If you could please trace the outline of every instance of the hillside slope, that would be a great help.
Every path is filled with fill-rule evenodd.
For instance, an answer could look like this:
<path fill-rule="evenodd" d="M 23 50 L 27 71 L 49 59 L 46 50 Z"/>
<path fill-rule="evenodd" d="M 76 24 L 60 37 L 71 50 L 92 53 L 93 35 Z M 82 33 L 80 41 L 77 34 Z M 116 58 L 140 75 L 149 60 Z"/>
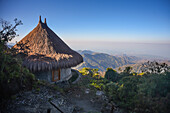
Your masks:
<path fill-rule="evenodd" d="M 139 60 L 140 58 L 133 56 L 125 56 L 127 55 L 119 56 L 113 56 L 108 54 L 102 53 L 97 53 L 90 51 L 87 50 L 83 51 L 77 51 L 83 56 L 84 62 L 76 67 L 78 69 L 80 69 L 84 67 L 94 68 L 98 68 L 101 71 L 105 71 L 108 67 L 113 68 L 119 67 L 124 65 L 131 64 L 135 64 L 135 61 Z"/>

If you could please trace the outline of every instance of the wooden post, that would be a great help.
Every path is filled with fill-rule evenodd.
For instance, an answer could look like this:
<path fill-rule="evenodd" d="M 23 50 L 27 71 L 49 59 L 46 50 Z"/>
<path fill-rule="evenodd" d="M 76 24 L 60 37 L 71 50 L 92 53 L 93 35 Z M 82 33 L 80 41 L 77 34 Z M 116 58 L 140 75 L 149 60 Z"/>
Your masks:
<path fill-rule="evenodd" d="M 60 73 L 60 69 L 58 69 L 58 74 L 59 76 L 58 77 L 60 81 L 60 75 L 61 77 Z"/>

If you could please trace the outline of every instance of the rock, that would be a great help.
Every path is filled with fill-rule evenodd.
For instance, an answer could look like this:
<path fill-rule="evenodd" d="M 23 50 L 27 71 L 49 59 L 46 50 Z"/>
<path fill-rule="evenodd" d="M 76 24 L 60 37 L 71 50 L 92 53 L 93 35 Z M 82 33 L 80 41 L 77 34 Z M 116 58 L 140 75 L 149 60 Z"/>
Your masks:
<path fill-rule="evenodd" d="M 83 109 L 78 106 L 75 106 L 73 112 L 74 113 L 75 113 L 79 112 Z"/>
<path fill-rule="evenodd" d="M 90 102 L 93 103 L 96 101 L 92 98 L 91 100 L 90 98 Z"/>
<path fill-rule="evenodd" d="M 69 88 L 70 86 L 69 82 L 67 81 L 60 81 L 62 82 L 57 82 L 55 83 L 58 87 L 63 88 Z"/>
<path fill-rule="evenodd" d="M 60 106 L 64 104 L 64 99 L 62 97 L 58 102 L 58 103 Z"/>
<path fill-rule="evenodd" d="M 86 89 L 85 92 L 87 95 L 90 91 L 90 89 Z"/>
<path fill-rule="evenodd" d="M 159 63 L 155 61 L 151 62 L 147 61 L 149 62 L 144 63 L 141 68 L 141 71 L 145 73 L 149 73 L 160 74 L 166 72 L 170 72 L 169 66 L 165 63 Z"/>
<path fill-rule="evenodd" d="M 80 97 L 80 94 L 76 94 L 76 97 Z"/>
<path fill-rule="evenodd" d="M 102 95 L 102 100 L 104 101 L 108 101 L 108 99 L 106 95 Z"/>
<path fill-rule="evenodd" d="M 109 103 L 104 103 L 106 104 L 102 105 L 101 112 L 103 113 L 107 113 L 111 112 L 112 105 Z"/>
<path fill-rule="evenodd" d="M 102 91 L 96 91 L 96 95 L 99 96 L 103 95 L 105 93 Z"/>
<path fill-rule="evenodd" d="M 49 101 L 55 102 L 54 103 L 55 105 L 60 107 L 64 112 L 65 113 L 72 113 L 74 108 L 74 107 L 67 99 L 67 97 L 65 97 L 59 93 L 55 90 L 50 90 L 53 89 L 46 86 L 42 87 L 40 85 L 40 89 L 39 93 L 34 93 L 34 91 L 30 91 L 19 93 L 17 94 L 15 99 L 5 103 L 8 106 L 2 110 L 2 112 L 16 113 L 47 113 L 47 110 L 50 109 L 50 113 L 58 113 L 58 110 L 52 105 L 51 105 Z M 57 94 L 57 99 L 56 97 Z"/>

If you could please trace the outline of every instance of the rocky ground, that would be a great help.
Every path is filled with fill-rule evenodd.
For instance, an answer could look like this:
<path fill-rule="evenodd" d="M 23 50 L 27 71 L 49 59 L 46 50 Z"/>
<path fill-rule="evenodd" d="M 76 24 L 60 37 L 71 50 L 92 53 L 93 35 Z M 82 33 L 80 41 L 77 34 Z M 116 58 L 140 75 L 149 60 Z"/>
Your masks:
<path fill-rule="evenodd" d="M 40 83 L 33 89 L 31 91 L 21 92 L 11 97 L 12 98 L 7 101 L 3 101 L 4 105 L 1 105 L 1 112 L 4 113 L 63 113 L 98 113 L 102 112 L 103 113 L 107 113 L 113 111 L 115 112 L 113 113 L 121 113 L 119 109 L 115 107 L 113 103 L 108 101 L 107 97 L 105 96 L 103 92 L 88 88 L 86 84 L 87 80 L 87 77 L 84 78 L 81 78 L 79 82 L 75 84 L 61 83 L 56 84 L 52 85 L 48 83 Z"/>
<path fill-rule="evenodd" d="M 141 71 L 147 73 L 162 74 L 160 73 L 170 72 L 170 66 L 167 65 L 169 64 L 163 63 L 159 63 L 155 61 L 151 62 L 149 61 L 147 62 L 142 64 Z"/>
<path fill-rule="evenodd" d="M 4 113 L 6 112 L 9 113 L 47 113 L 47 111 L 50 111 L 50 113 L 60 113 L 58 109 L 55 108 L 56 105 L 59 109 L 64 111 L 64 113 L 70 113 L 72 112 L 74 108 L 72 104 L 69 103 L 67 97 L 64 96 L 57 90 L 51 88 L 53 87 L 43 86 L 42 85 L 37 87 L 40 87 L 36 89 L 31 90 L 33 91 L 21 92 L 17 94 L 12 97 L 12 100 L 7 100 L 9 101 L 5 103 L 6 105 L 5 109 L 3 109 Z M 52 103 L 55 105 L 54 107 L 51 103 Z"/>

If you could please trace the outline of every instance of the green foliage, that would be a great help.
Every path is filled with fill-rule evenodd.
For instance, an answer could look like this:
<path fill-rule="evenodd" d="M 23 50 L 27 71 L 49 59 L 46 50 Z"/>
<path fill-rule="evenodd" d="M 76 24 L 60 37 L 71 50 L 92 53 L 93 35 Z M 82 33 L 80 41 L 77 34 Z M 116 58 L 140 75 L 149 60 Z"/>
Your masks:
<path fill-rule="evenodd" d="M 98 73 L 99 69 L 95 68 L 96 69 L 91 69 L 92 75 L 94 77 L 99 78 L 100 76 L 99 75 L 99 71 Z"/>
<path fill-rule="evenodd" d="M 44 80 L 38 80 L 37 83 L 37 85 L 41 85 L 45 86 L 46 85 L 46 81 Z"/>
<path fill-rule="evenodd" d="M 0 19 L 1 28 L 0 35 L 0 44 L 3 45 L 7 43 L 7 42 L 12 40 L 12 39 L 16 37 L 16 33 L 17 29 L 15 28 L 19 25 L 20 25 L 24 24 L 20 21 L 22 20 L 17 20 L 16 18 L 14 19 L 15 25 L 14 26 L 8 22 L 2 19 Z"/>
<path fill-rule="evenodd" d="M 91 75 L 90 71 L 89 70 L 90 68 L 83 67 L 85 68 L 82 69 L 78 71 L 83 75 Z"/>
<path fill-rule="evenodd" d="M 99 78 L 99 74 L 98 69 L 94 68 L 96 69 L 87 68 L 85 67 L 80 70 L 78 71 L 83 75 L 87 75 L 93 77 Z"/>
<path fill-rule="evenodd" d="M 113 87 L 114 93 L 117 93 L 115 94 L 108 94 L 114 97 L 113 99 L 116 103 L 117 105 L 126 109 L 129 111 L 138 112 L 144 112 L 142 113 L 148 112 L 150 113 L 155 112 L 164 113 L 168 112 L 168 105 L 170 104 L 169 95 L 168 97 L 170 90 L 170 84 L 169 80 L 170 76 L 169 73 L 165 73 L 167 74 L 154 74 L 139 76 L 126 76 L 119 80 L 118 83 L 118 88 Z"/>
<path fill-rule="evenodd" d="M 3 65 L 0 65 L 1 74 L 0 78 L 1 76 L 0 82 L 4 81 L 5 80 L 9 82 L 10 82 L 10 80 L 14 78 L 18 78 L 22 76 L 26 76 L 32 78 L 30 79 L 35 79 L 34 75 L 33 74 L 29 72 L 29 70 L 21 66 L 22 61 L 21 60 L 21 59 L 16 58 L 9 54 L 5 53 L 3 54 L 1 54 L 0 59 L 2 59 L 0 63 Z"/>
<path fill-rule="evenodd" d="M 94 70 L 90 75 L 87 71 L 88 75 L 86 75 L 91 77 L 90 82 L 90 87 L 92 87 L 98 90 L 101 90 L 105 92 L 105 93 L 111 102 L 112 101 L 121 108 L 125 108 L 128 112 L 145 113 L 169 113 L 170 97 L 170 73 L 158 74 L 142 74 L 142 76 L 137 75 L 137 73 L 131 73 L 132 68 L 128 67 L 122 73 L 118 73 L 111 68 L 107 68 L 105 78 L 98 78 L 92 77 Z M 90 71 L 89 68 L 84 68 L 84 70 L 89 71 Z"/>
<path fill-rule="evenodd" d="M 22 61 L 21 60 L 21 59 L 13 57 L 11 54 L 3 53 L 0 55 L 0 63 L 3 65 L 0 65 L 0 86 L 1 86 L 0 88 L 3 92 L 4 91 L 9 88 L 8 92 L 4 92 L 1 94 L 3 95 L 7 95 L 11 93 L 12 94 L 18 91 L 18 90 L 22 88 L 20 87 L 27 86 L 29 89 L 31 86 L 31 85 L 35 79 L 34 75 L 30 72 L 29 71 L 29 70 L 21 66 Z M 16 88 L 16 89 L 16 91 L 11 91 L 10 93 L 11 86 L 15 87 L 15 88 L 14 88 L 11 90 L 15 90 L 15 89 Z M 4 93 L 9 93 L 7 94 Z"/>
<path fill-rule="evenodd" d="M 105 74 L 105 78 L 114 82 L 116 82 L 118 77 L 118 73 L 116 71 L 111 68 L 107 68 L 107 70 Z"/>
<path fill-rule="evenodd" d="M 119 87 L 117 83 L 111 82 L 110 82 L 106 84 L 104 90 L 107 96 L 112 100 L 117 101 L 117 91 L 118 87 Z"/>
<path fill-rule="evenodd" d="M 68 80 L 70 84 L 71 83 L 73 82 L 80 76 L 74 71 L 76 70 L 71 70 L 72 72 L 72 77 Z"/>
<path fill-rule="evenodd" d="M 132 72 L 132 67 L 129 66 L 125 68 L 124 73 L 130 74 L 131 70 Z"/>
<path fill-rule="evenodd" d="M 16 28 L 17 26 L 22 24 L 22 22 L 17 20 L 18 19 L 13 20 L 15 21 L 15 25 L 13 26 L 8 22 L 1 19 L 0 22 L 2 29 L 1 27 L 0 36 L 0 73 L 0 92 L 1 90 L 0 96 L 3 97 L 8 97 L 14 94 L 23 89 L 27 89 L 32 88 L 32 85 L 35 79 L 34 75 L 27 69 L 23 67 L 22 66 L 22 59 L 17 57 L 14 57 L 12 52 L 11 49 L 7 48 L 6 43 L 16 37 Z"/>
<path fill-rule="evenodd" d="M 126 76 L 128 77 L 123 77 L 119 82 L 119 87 L 117 91 L 118 95 L 117 95 L 120 101 L 121 102 L 118 102 L 119 105 L 123 107 L 128 107 L 128 109 L 134 109 L 130 107 L 135 106 L 134 99 L 137 93 L 138 88 L 137 85 L 139 81 L 139 77 L 137 76 Z"/>
<path fill-rule="evenodd" d="M 48 98 L 48 101 L 52 101 L 53 99 L 52 98 Z"/>
<path fill-rule="evenodd" d="M 102 88 L 103 84 L 98 84 L 94 82 L 93 83 L 92 81 L 91 86 L 93 86 L 98 89 L 101 90 L 101 86 Z"/>
<path fill-rule="evenodd" d="M 64 93 L 64 92 L 63 88 L 60 87 L 56 85 L 54 85 L 53 88 L 55 90 L 61 92 L 59 93 Z"/>
<path fill-rule="evenodd" d="M 11 98 L 13 100 L 14 100 L 18 97 L 16 95 L 12 95 Z"/>
<path fill-rule="evenodd" d="M 96 79 L 89 81 L 92 83 L 90 85 L 100 90 L 104 89 L 105 88 L 104 84 L 106 83 L 106 80 L 102 78 L 101 79 L 95 80 Z"/>
<path fill-rule="evenodd" d="M 120 71 L 121 73 L 122 70 L 120 66 L 118 69 L 118 71 Z"/>
<path fill-rule="evenodd" d="M 40 92 L 40 88 L 36 88 L 36 92 Z"/>
<path fill-rule="evenodd" d="M 165 95 L 169 92 L 167 91 L 170 91 L 170 81 L 167 80 L 170 80 L 170 73 L 165 73 L 167 74 L 153 74 L 145 75 L 145 77 L 142 77 L 140 80 L 142 84 L 139 84 L 140 90 L 139 89 L 140 93 L 144 93 L 146 97 L 147 96 L 151 96 L 154 97 L 158 95 L 163 96 L 167 96 Z"/>

